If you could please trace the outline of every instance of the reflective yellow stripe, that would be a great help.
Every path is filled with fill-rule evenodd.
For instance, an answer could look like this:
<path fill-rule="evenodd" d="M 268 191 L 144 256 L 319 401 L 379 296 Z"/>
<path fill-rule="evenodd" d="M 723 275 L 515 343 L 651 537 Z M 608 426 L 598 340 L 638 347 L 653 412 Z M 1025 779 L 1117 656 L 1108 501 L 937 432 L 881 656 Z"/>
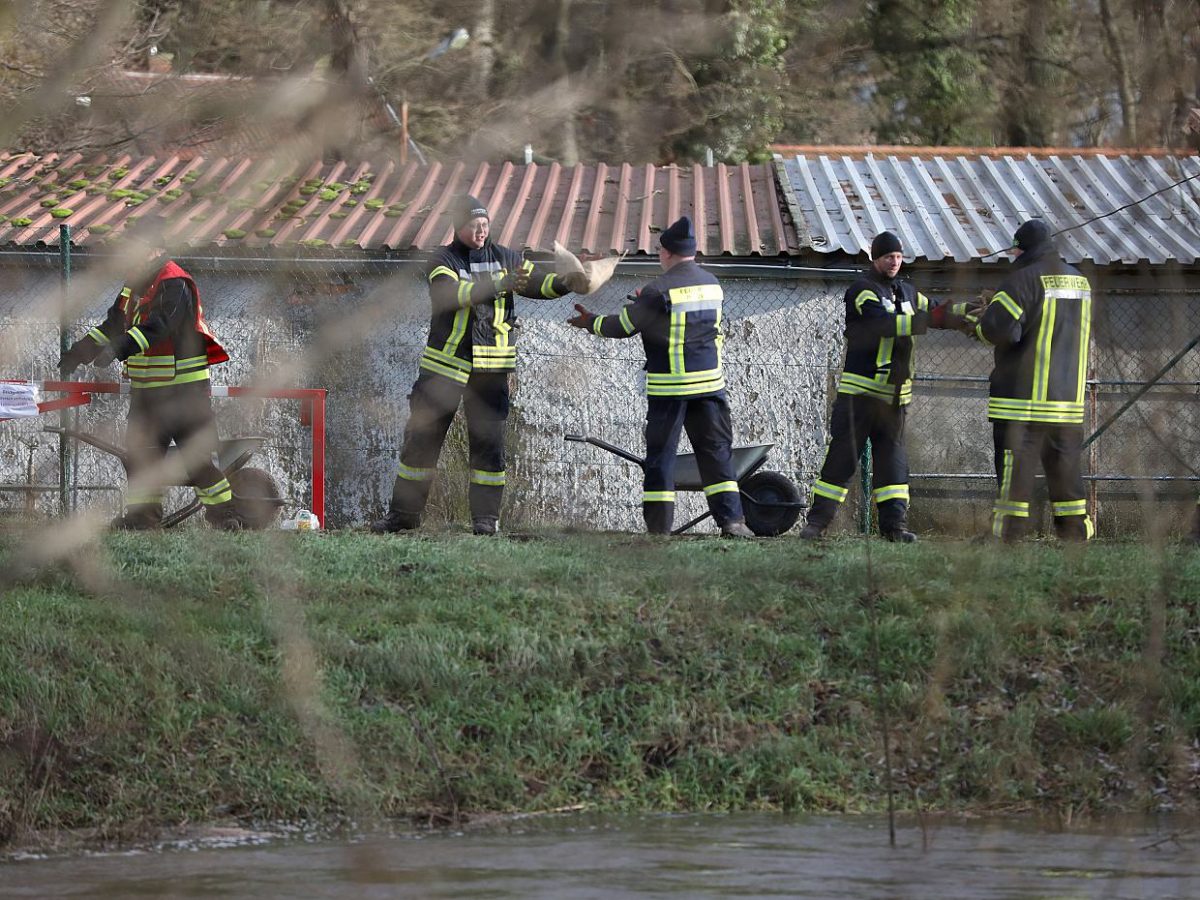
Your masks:
<path fill-rule="evenodd" d="M 1052 424 L 1082 424 L 1084 415 L 1083 404 L 1072 401 L 1039 401 L 1008 398 L 988 398 L 988 417 L 993 420 L 1022 421 Z"/>
<path fill-rule="evenodd" d="M 129 336 L 133 338 L 143 352 L 149 347 L 149 341 L 138 327 L 134 327 L 127 332 Z"/>
<path fill-rule="evenodd" d="M 872 491 L 872 498 L 874 502 L 879 503 L 891 500 L 903 500 L 907 501 L 911 498 L 908 484 L 902 484 L 900 485 L 889 485 L 876 488 Z"/>
<path fill-rule="evenodd" d="M 870 378 L 850 372 L 843 371 L 841 377 L 838 388 L 838 393 L 850 395 L 869 395 L 892 401 L 896 396 L 896 386 L 888 383 L 884 380 L 888 377 L 887 373 L 882 373 L 874 378 Z M 912 397 L 912 385 L 911 380 L 906 380 L 900 387 L 899 397 L 901 405 L 909 403 Z"/>
<path fill-rule="evenodd" d="M 867 302 L 873 300 L 880 303 L 878 295 L 874 291 L 868 290 L 864 290 L 855 298 L 854 303 L 855 309 L 857 313 L 861 314 L 862 306 Z"/>
<path fill-rule="evenodd" d="M 727 481 L 703 487 L 703 491 L 706 496 L 711 496 L 725 492 L 738 492 L 739 489 L 737 481 Z"/>
<path fill-rule="evenodd" d="M 227 479 L 223 478 L 209 487 L 196 486 L 194 490 L 198 498 L 203 505 L 214 505 L 230 501 L 232 497 L 231 487 Z"/>
<path fill-rule="evenodd" d="M 670 316 L 668 343 L 669 365 L 671 373 L 678 374 L 685 373 L 684 355 L 686 331 L 686 312 L 672 309 Z"/>
<path fill-rule="evenodd" d="M 1075 516 L 1087 514 L 1087 502 L 1084 498 L 1079 500 L 1054 502 L 1052 505 L 1054 516 Z"/>
<path fill-rule="evenodd" d="M 1023 312 L 1020 306 L 1010 295 L 1005 292 L 1001 292 L 994 295 L 991 302 L 998 303 L 1015 319 L 1019 321 L 1022 318 Z"/>
<path fill-rule="evenodd" d="M 130 374 L 131 385 L 132 389 L 143 389 L 173 386 L 210 379 L 210 372 L 207 367 L 199 371 L 183 374 L 170 379 L 164 380 L 140 381 Z"/>
<path fill-rule="evenodd" d="M 1035 346 L 1034 375 L 1032 392 L 1034 401 L 1047 401 L 1049 388 L 1053 334 L 1057 301 L 1053 298 L 1046 298 L 1043 303 L 1042 318 Z"/>
<path fill-rule="evenodd" d="M 110 343 L 109 339 L 100 329 L 93 327 L 86 333 L 100 345 L 106 345 Z"/>
<path fill-rule="evenodd" d="M 602 336 L 602 323 L 606 316 L 596 316 L 593 320 L 591 329 L 595 335 Z"/>
<path fill-rule="evenodd" d="M 619 316 L 619 320 L 627 335 L 632 335 L 636 330 L 629 315 L 628 308 L 623 308 Z"/>
<path fill-rule="evenodd" d="M 1082 407 L 1085 397 L 1087 374 L 1087 368 L 1090 350 L 1091 310 L 1091 295 L 1089 290 L 1082 299 L 1080 313 L 1080 327 L 1078 357 L 1078 376 L 1076 400 Z"/>
<path fill-rule="evenodd" d="M 469 308 L 460 308 L 455 314 L 450 334 L 442 348 L 443 352 L 450 356 L 454 356 L 466 333 L 471 313 Z"/>
<path fill-rule="evenodd" d="M 473 287 L 473 282 L 465 281 L 458 284 L 456 295 L 456 302 L 459 308 L 467 308 L 471 306 L 470 294 Z"/>
<path fill-rule="evenodd" d="M 724 376 L 699 382 L 670 385 L 651 383 L 648 375 L 647 390 L 647 396 L 686 396 L 719 391 L 725 388 Z"/>
<path fill-rule="evenodd" d="M 124 498 L 124 506 L 128 506 L 152 504 L 157 504 L 161 502 L 162 498 L 162 494 L 158 492 L 146 491 L 126 491 Z"/>
<path fill-rule="evenodd" d="M 930 302 L 927 296 L 919 292 L 917 294 L 917 310 L 926 311 L 929 309 Z"/>
<path fill-rule="evenodd" d="M 839 503 L 844 502 L 848 494 L 848 488 L 835 485 L 818 479 L 813 483 L 813 491 L 814 495 L 821 496 Z"/>
<path fill-rule="evenodd" d="M 427 278 L 430 282 L 436 277 L 443 276 L 447 276 L 456 281 L 460 280 L 459 274 L 455 271 L 443 265 L 439 265 L 432 270 Z"/>
<path fill-rule="evenodd" d="M 647 383 L 666 385 L 675 385 L 715 379 L 721 377 L 722 373 L 721 368 L 707 369 L 676 374 L 668 373 L 647 373 Z"/>
<path fill-rule="evenodd" d="M 495 346 L 503 347 L 509 345 L 508 332 L 511 329 L 505 321 L 507 301 L 503 297 L 499 296 L 494 300 L 493 322 L 493 326 L 495 333 Z"/>
<path fill-rule="evenodd" d="M 490 486 L 504 486 L 506 483 L 506 471 L 493 472 L 489 471 L 472 469 L 470 475 L 470 482 L 474 484 Z"/>
<path fill-rule="evenodd" d="M 423 351 L 422 356 L 436 362 L 468 372 L 471 370 L 471 362 L 432 347 L 426 347 Z"/>
<path fill-rule="evenodd" d="M 904 314 L 896 316 L 896 335 L 899 337 L 907 337 L 912 335 L 913 315 Z"/>
<path fill-rule="evenodd" d="M 554 274 L 548 274 L 543 280 L 540 290 L 540 292 L 544 298 L 553 299 L 562 296 L 553 289 Z"/>
<path fill-rule="evenodd" d="M 674 502 L 676 495 L 674 491 L 643 491 L 642 503 L 663 502 Z"/>
<path fill-rule="evenodd" d="M 425 468 L 409 466 L 402 462 L 398 465 L 397 476 L 402 479 L 412 481 L 426 481 L 431 479 L 436 471 L 436 468 Z"/>
<path fill-rule="evenodd" d="M 876 368 L 886 368 L 890 366 L 892 359 L 892 352 L 894 344 L 894 338 L 890 337 L 885 337 L 880 339 L 876 361 Z"/>
<path fill-rule="evenodd" d="M 420 361 L 419 368 L 429 372 L 447 377 L 461 384 L 466 384 L 469 379 L 469 372 L 463 371 L 453 368 L 431 359 L 424 357 Z"/>
<path fill-rule="evenodd" d="M 719 284 L 706 284 L 668 289 L 667 298 L 672 308 L 679 306 L 689 306 L 692 310 L 709 309 L 719 309 L 723 299 L 723 291 Z"/>

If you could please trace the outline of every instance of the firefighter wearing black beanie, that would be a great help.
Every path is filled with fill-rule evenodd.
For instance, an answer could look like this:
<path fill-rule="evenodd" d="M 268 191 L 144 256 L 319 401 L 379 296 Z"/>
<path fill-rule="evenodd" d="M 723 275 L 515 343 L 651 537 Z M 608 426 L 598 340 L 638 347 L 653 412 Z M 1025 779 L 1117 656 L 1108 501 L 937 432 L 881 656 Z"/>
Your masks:
<path fill-rule="evenodd" d="M 893 542 L 912 543 L 918 539 L 908 528 L 909 477 L 904 438 L 905 411 L 912 394 L 912 365 L 914 336 L 925 333 L 928 323 L 930 301 L 909 283 L 896 280 L 903 260 L 903 246 L 896 234 L 885 230 L 873 238 L 870 249 L 872 265 L 845 293 L 845 320 L 846 358 L 830 423 L 831 439 L 819 478 L 814 482 L 812 501 L 802 539 L 818 539 L 831 523 L 839 506 L 845 501 L 860 458 L 868 439 L 871 445 L 873 466 L 873 500 L 877 506 L 880 535 Z"/>

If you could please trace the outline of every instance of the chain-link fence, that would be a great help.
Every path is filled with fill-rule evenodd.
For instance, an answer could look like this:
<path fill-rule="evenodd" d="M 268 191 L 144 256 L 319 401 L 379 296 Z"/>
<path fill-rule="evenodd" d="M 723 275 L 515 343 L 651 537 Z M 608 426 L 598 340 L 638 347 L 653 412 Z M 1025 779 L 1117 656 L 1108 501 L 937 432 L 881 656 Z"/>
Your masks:
<path fill-rule="evenodd" d="M 421 261 L 331 257 L 305 260 L 181 257 L 199 284 L 209 322 L 233 359 L 214 371 L 214 383 L 328 389 L 327 520 L 330 527 L 359 525 L 382 511 L 398 461 L 410 389 L 428 330 L 428 295 Z M 509 527 L 541 525 L 640 530 L 640 469 L 593 446 L 563 442 L 569 432 L 598 437 L 640 454 L 644 445 L 643 354 L 640 340 L 604 340 L 565 325 L 578 296 L 551 301 L 519 300 L 518 359 L 509 432 L 509 483 L 503 515 Z M 1103 531 L 1114 535 L 1141 525 L 1144 502 L 1191 495 L 1195 457 L 1194 400 L 1200 377 L 1196 353 L 1180 353 L 1200 330 L 1200 315 L 1181 275 L 1175 278 L 1097 279 L 1092 376 L 1087 409 L 1088 434 L 1105 426 L 1083 461 Z M 725 361 L 737 443 L 773 443 L 766 467 L 795 479 L 805 497 L 823 461 L 829 409 L 842 359 L 842 296 L 854 272 L 713 265 L 725 288 Z M 918 339 L 918 390 L 909 414 L 908 447 L 913 475 L 913 523 L 920 529 L 962 534 L 986 528 L 993 489 L 991 431 L 985 419 L 990 351 L 955 333 L 935 332 Z M 0 291 L 0 378 L 55 378 L 63 278 L 55 254 L 13 256 Z M 255 463 L 268 469 L 295 507 L 311 496 L 310 444 L 291 401 L 215 400 L 223 436 L 262 434 L 268 438 Z M 58 443 L 40 420 L 0 423 L 0 511 L 50 513 L 58 510 Z M 101 317 L 119 285 L 111 259 L 95 254 L 75 261 L 68 316 L 73 338 Z M 123 475 L 115 460 L 89 448 L 75 449 L 68 506 L 101 505 L 115 513 Z M 431 521 L 466 519 L 466 434 L 459 421 L 450 433 L 428 513 Z M 987 268 L 951 273 L 911 273 L 913 281 L 935 301 L 974 295 L 1002 273 Z M 655 265 L 624 263 L 613 280 L 583 302 L 599 313 L 617 312 L 629 293 L 658 273 Z M 126 401 L 107 397 L 73 414 L 81 427 L 120 441 Z M 682 494 L 677 522 L 704 510 L 701 494 Z M 1126 399 L 1161 371 L 1154 386 L 1110 424 Z M 112 380 L 116 369 L 80 377 Z M 854 502 L 845 510 L 845 525 L 854 527 Z"/>

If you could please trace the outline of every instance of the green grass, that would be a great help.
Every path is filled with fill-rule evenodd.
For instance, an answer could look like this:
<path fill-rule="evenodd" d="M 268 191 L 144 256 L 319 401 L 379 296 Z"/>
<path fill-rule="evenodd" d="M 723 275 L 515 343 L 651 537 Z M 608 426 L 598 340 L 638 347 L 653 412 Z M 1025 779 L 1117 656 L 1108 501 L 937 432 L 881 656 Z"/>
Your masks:
<path fill-rule="evenodd" d="M 622 535 L 533 535 L 487 539 L 446 532 L 383 539 L 359 533 L 226 535 L 192 529 L 161 535 L 108 535 L 74 561 L 0 580 L 0 839 L 10 841 L 47 829 L 88 828 L 105 837 L 132 837 L 178 823 L 236 817 L 247 821 L 403 817 L 440 821 L 477 813 L 539 810 L 577 804 L 616 810 L 878 810 L 885 804 L 873 645 L 877 642 L 899 806 L 956 810 L 1069 810 L 1072 815 L 1193 803 L 1200 721 L 1200 555 L 1174 550 L 1159 558 L 1139 545 L 991 547 L 949 542 L 903 547 L 872 542 L 870 576 L 861 539 L 811 546 L 790 538 L 744 543 Z M 0 572 L 12 572 L 25 552 L 13 535 L 0 540 Z"/>

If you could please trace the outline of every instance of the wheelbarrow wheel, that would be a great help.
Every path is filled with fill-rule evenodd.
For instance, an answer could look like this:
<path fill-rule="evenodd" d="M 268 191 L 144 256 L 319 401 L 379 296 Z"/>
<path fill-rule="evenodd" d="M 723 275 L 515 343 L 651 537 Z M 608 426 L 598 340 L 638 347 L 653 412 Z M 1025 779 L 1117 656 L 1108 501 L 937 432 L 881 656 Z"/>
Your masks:
<path fill-rule="evenodd" d="M 801 506 L 799 490 L 791 480 L 781 473 L 770 471 L 759 471 L 740 482 L 739 486 L 747 525 L 754 534 L 763 537 L 773 537 L 787 532 L 798 520 Z"/>
<path fill-rule="evenodd" d="M 236 511 L 247 529 L 260 530 L 270 527 L 276 519 L 282 503 L 279 491 L 269 473 L 262 469 L 251 467 L 243 467 L 229 474 L 228 479 L 233 492 Z"/>

